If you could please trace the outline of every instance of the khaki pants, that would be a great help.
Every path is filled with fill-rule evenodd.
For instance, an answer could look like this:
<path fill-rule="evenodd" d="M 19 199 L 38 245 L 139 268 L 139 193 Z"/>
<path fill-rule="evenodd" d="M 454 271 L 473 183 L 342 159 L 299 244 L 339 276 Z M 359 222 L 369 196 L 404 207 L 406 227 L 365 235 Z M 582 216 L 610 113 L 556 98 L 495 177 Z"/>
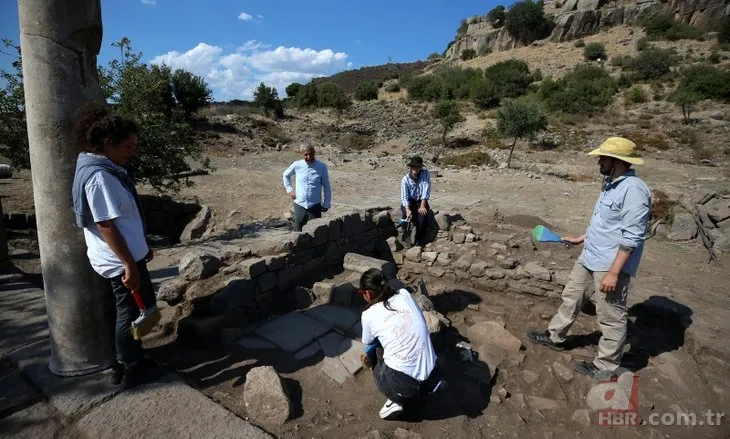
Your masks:
<path fill-rule="evenodd" d="M 586 300 L 590 300 L 595 304 L 598 321 L 602 334 L 599 342 L 597 355 L 593 362 L 595 366 L 602 370 L 615 370 L 620 364 L 627 335 L 627 298 L 630 276 L 622 272 L 619 276 L 615 291 L 610 294 L 600 293 L 600 283 L 607 272 L 592 272 L 577 261 L 572 270 L 567 283 L 562 293 L 563 302 L 558 311 L 549 324 L 548 328 L 552 342 L 560 343 L 565 342 L 567 334 Z"/>

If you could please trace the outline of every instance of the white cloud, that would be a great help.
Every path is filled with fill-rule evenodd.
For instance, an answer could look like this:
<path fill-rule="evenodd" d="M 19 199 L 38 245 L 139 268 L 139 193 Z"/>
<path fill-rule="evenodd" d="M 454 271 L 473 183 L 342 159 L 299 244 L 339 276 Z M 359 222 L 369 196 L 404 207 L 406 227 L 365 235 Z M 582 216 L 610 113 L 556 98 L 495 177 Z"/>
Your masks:
<path fill-rule="evenodd" d="M 257 16 L 259 19 L 263 19 L 264 17 L 263 15 L 259 14 L 257 14 Z"/>
<path fill-rule="evenodd" d="M 141 0 L 141 3 L 147 5 L 156 5 L 156 0 Z"/>
<path fill-rule="evenodd" d="M 330 49 L 317 50 L 309 48 L 287 47 L 281 46 L 271 50 L 269 45 L 256 40 L 248 40 L 233 53 L 226 53 L 219 47 L 202 43 L 183 53 L 174 51 L 158 56 L 150 61 L 154 64 L 166 64 L 174 69 L 181 68 L 192 72 L 205 78 L 213 90 L 216 100 L 251 99 L 254 90 L 260 82 L 276 87 L 281 97 L 285 95 L 285 87 L 294 82 L 305 83 L 315 77 L 330 75 L 350 67 L 353 63 L 347 62 L 348 54 L 341 52 L 336 52 Z"/>
<path fill-rule="evenodd" d="M 248 21 L 249 21 L 253 20 L 253 16 L 245 12 L 241 12 L 238 17 L 239 20 Z"/>

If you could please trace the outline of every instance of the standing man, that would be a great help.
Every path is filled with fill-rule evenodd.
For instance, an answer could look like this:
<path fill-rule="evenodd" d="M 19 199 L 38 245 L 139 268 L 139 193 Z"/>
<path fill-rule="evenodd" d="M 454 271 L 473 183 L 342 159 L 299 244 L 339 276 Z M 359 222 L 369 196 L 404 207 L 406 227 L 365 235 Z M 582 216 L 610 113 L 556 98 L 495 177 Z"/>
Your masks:
<path fill-rule="evenodd" d="M 311 219 L 320 218 L 322 213 L 327 211 L 330 207 L 331 199 L 331 189 L 327 165 L 315 159 L 315 149 L 312 145 L 302 144 L 299 149 L 304 159 L 293 162 L 283 173 L 284 188 L 293 201 L 294 231 L 301 231 L 303 226 Z M 291 184 L 291 177 L 295 173 L 296 185 L 296 193 Z M 324 202 L 322 202 L 322 190 L 324 190 Z"/>
<path fill-rule="evenodd" d="M 421 246 L 425 244 L 426 222 L 428 212 L 430 208 L 428 200 L 430 199 L 430 175 L 429 171 L 423 168 L 423 159 L 419 156 L 413 156 L 407 165 L 409 169 L 408 174 L 403 177 L 401 183 L 401 206 L 402 218 L 414 222 L 416 228 L 415 243 Z"/>
<path fill-rule="evenodd" d="M 602 332 L 596 357 L 592 363 L 581 362 L 574 367 L 577 371 L 598 380 L 605 380 L 611 378 L 620 364 L 627 335 L 627 295 L 631 277 L 635 277 L 642 253 L 648 222 L 650 217 L 651 191 L 630 166 L 643 164 L 643 160 L 634 156 L 635 144 L 627 139 L 613 136 L 588 155 L 599 155 L 598 165 L 604 178 L 602 191 L 595 206 L 588 229 L 582 236 L 561 238 L 574 245 L 584 244 L 583 252 L 575 264 L 562 294 L 563 303 L 544 332 L 528 332 L 528 338 L 533 342 L 559 351 L 565 348 L 566 335 L 586 300 L 590 300 L 595 303 L 598 322 Z"/>

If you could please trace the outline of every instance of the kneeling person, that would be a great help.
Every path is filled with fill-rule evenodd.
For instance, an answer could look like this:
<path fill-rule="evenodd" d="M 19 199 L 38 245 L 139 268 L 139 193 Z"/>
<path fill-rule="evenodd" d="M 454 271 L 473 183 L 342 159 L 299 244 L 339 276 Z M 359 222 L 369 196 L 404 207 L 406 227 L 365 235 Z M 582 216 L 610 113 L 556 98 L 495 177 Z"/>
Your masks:
<path fill-rule="evenodd" d="M 359 292 L 368 304 L 367 308 L 362 314 L 362 342 L 367 345 L 378 344 L 383 347 L 382 361 L 377 361 L 374 370 L 374 379 L 377 387 L 388 399 L 380 411 L 380 418 L 391 419 L 401 414 L 405 407 L 418 405 L 427 395 L 436 391 L 440 385 L 441 381 L 436 361 L 436 357 L 423 314 L 407 290 L 403 289 L 395 291 L 387 284 L 381 271 L 376 269 L 370 269 L 361 276 Z M 363 354 L 363 362 L 368 364 L 367 355 Z"/>

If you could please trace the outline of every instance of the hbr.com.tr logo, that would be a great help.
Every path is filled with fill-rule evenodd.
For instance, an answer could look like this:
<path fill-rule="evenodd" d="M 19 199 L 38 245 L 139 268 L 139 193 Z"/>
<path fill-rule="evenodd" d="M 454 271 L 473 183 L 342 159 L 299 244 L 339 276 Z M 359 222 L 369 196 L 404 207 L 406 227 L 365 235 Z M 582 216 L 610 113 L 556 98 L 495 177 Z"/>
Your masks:
<path fill-rule="evenodd" d="M 586 398 L 588 406 L 597 411 L 597 424 L 601 426 L 638 426 L 641 422 L 638 411 L 638 376 L 630 372 L 624 372 L 615 380 L 601 382 L 589 390 Z"/>

